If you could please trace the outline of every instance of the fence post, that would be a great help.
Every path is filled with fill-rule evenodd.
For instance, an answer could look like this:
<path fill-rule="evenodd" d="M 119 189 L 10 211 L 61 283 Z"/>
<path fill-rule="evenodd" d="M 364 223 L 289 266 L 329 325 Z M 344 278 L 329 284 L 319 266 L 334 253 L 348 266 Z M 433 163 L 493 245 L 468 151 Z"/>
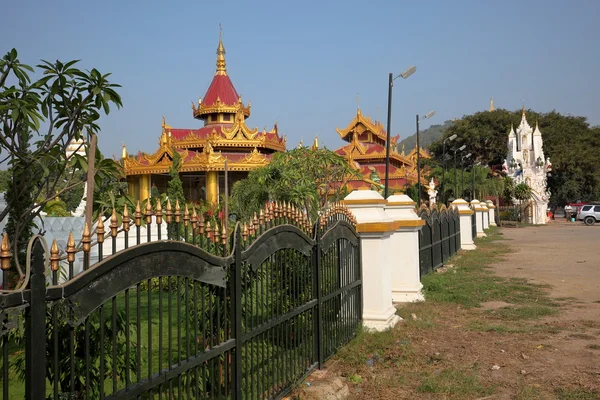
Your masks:
<path fill-rule="evenodd" d="M 458 212 L 460 224 L 460 248 L 463 250 L 473 250 L 477 248 L 473 241 L 472 226 L 472 216 L 474 212 L 469 206 L 469 203 L 463 199 L 457 199 L 452 202 L 452 206 L 456 207 Z"/>
<path fill-rule="evenodd" d="M 398 224 L 397 228 L 391 237 L 392 247 L 395 253 L 402 256 L 393 258 L 392 277 L 392 300 L 395 302 L 411 302 L 425 300 L 421 292 L 422 286 L 420 279 L 420 257 L 419 232 L 425 222 L 419 217 L 415 211 L 415 203 L 409 196 L 402 194 L 388 197 L 385 209 L 386 213 Z"/>
<path fill-rule="evenodd" d="M 46 376 L 45 372 L 46 364 L 46 303 L 45 301 L 46 291 L 44 271 L 45 269 L 44 250 L 40 237 L 35 242 L 33 249 L 33 259 L 31 267 L 30 288 L 30 305 L 26 310 L 25 315 L 26 357 L 25 362 L 26 378 L 25 399 L 41 399 L 46 397 Z"/>
<path fill-rule="evenodd" d="M 483 211 L 484 211 L 483 207 L 481 207 L 479 200 L 475 199 L 474 198 L 471 202 L 471 206 L 474 212 L 475 212 L 476 222 L 476 236 L 479 237 L 485 237 L 487 236 L 484 231 L 483 218 Z"/>
<path fill-rule="evenodd" d="M 489 210 L 486 202 L 482 201 L 481 203 L 480 201 L 480 205 L 483 210 L 482 217 L 482 223 L 484 231 L 489 229 Z"/>
<path fill-rule="evenodd" d="M 380 194 L 372 190 L 355 190 L 346 197 L 343 202 L 356 218 L 357 222 L 356 229 L 360 237 L 362 270 L 363 308 L 362 312 L 363 325 L 367 328 L 381 331 L 393 327 L 400 319 L 392 302 L 392 272 L 394 255 L 390 239 L 392 233 L 396 230 L 397 224 L 386 214 L 384 209 L 386 201 Z"/>
<path fill-rule="evenodd" d="M 321 260 L 320 253 L 321 251 L 320 238 L 317 232 L 317 239 L 315 247 L 313 249 L 313 275 L 315 278 L 315 285 L 317 301 L 317 315 L 315 328 L 316 330 L 315 334 L 316 344 L 315 348 L 319 369 L 323 367 L 324 362 L 323 341 L 323 331 L 322 308 L 323 304 L 322 299 L 322 286 L 321 266 L 320 268 Z M 314 229 L 318 232 L 318 228 Z"/>
<path fill-rule="evenodd" d="M 496 222 L 495 221 L 495 211 L 496 207 L 491 199 L 486 201 L 487 205 L 489 214 L 489 225 L 492 226 L 497 226 Z"/>
<path fill-rule="evenodd" d="M 235 231 L 235 244 L 234 257 L 235 261 L 234 268 L 234 279 L 233 292 L 235 308 L 234 319 L 235 351 L 234 377 L 233 382 L 233 400 L 242 400 L 242 349 L 243 345 L 242 340 L 242 316 L 241 293 L 242 268 L 241 261 L 241 233 L 238 225 Z"/>

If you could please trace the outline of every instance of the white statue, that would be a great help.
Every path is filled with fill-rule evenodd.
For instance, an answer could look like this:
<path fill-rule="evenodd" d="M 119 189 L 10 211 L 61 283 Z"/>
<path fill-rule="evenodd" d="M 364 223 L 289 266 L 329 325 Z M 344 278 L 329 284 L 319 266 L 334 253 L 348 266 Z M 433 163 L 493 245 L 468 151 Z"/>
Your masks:
<path fill-rule="evenodd" d="M 431 179 L 428 186 L 428 193 L 429 197 L 430 207 L 436 204 L 436 197 L 438 192 L 439 191 L 435 190 L 435 183 L 432 177 Z"/>

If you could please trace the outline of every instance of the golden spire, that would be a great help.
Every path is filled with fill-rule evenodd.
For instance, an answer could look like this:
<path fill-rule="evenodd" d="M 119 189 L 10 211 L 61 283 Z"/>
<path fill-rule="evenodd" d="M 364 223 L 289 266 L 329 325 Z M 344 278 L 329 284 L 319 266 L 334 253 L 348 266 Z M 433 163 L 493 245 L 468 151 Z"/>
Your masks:
<path fill-rule="evenodd" d="M 402 148 L 401 155 L 404 156 L 405 156 L 405 144 L 404 143 L 402 144 Z"/>
<path fill-rule="evenodd" d="M 125 146 L 123 142 L 122 145 L 122 159 L 126 159 L 128 155 L 127 152 L 126 146 Z"/>
<path fill-rule="evenodd" d="M 226 70 L 226 63 L 225 56 L 226 52 L 223 45 L 222 40 L 222 31 L 221 24 L 219 24 L 219 44 L 217 50 L 217 58 L 216 65 L 217 67 L 215 75 L 227 75 Z"/>
<path fill-rule="evenodd" d="M 495 110 L 493 96 L 490 101 L 490 105 L 489 110 L 491 112 Z"/>
<path fill-rule="evenodd" d="M 313 150 L 317 150 L 319 148 L 318 139 L 318 134 L 315 138 L 311 149 Z"/>

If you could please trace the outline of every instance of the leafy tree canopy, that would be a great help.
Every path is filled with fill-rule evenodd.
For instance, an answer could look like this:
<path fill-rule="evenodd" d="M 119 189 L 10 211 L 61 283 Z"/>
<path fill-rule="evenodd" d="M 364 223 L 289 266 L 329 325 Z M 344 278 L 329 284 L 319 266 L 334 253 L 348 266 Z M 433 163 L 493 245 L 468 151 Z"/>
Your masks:
<path fill-rule="evenodd" d="M 250 172 L 248 178 L 238 182 L 233 186 L 231 211 L 238 213 L 241 218 L 247 218 L 260 209 L 268 200 L 291 202 L 305 209 L 313 219 L 321 209 L 326 206 L 328 202 L 341 200 L 346 195 L 345 184 L 349 178 L 358 176 L 345 159 L 334 152 L 327 149 L 312 149 L 304 147 L 300 147 L 283 153 L 275 153 L 269 165 Z"/>
<path fill-rule="evenodd" d="M 597 150 L 600 145 L 600 127 L 590 127 L 585 117 L 563 115 L 555 111 L 541 114 L 528 109 L 526 116 L 530 125 L 534 126 L 538 123 L 543 136 L 545 156 L 551 159 L 553 171 L 548 179 L 548 185 L 552 195 L 551 201 L 559 204 L 575 200 L 600 200 L 600 154 Z M 445 131 L 444 137 L 430 145 L 430 150 L 441 165 L 442 159 L 442 140 L 456 134 L 456 140 L 446 142 L 446 154 L 452 154 L 454 149 L 466 144 L 465 153 L 473 153 L 471 160 L 490 166 L 498 168 L 507 156 L 507 142 L 511 124 L 516 128 L 521 120 L 522 110 L 512 111 L 498 109 L 492 112 L 480 112 L 464 117 L 456 122 Z M 447 165 L 452 166 L 453 160 L 451 156 Z"/>

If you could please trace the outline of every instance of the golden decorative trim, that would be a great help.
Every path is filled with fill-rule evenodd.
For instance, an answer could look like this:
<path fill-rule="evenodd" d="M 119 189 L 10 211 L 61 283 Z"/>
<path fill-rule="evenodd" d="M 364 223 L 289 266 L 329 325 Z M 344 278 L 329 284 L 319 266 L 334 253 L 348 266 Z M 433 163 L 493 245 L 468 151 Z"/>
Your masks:
<path fill-rule="evenodd" d="M 379 233 L 392 232 L 396 230 L 400 226 L 398 221 L 391 222 L 380 222 L 364 223 L 360 223 L 356 224 L 356 229 L 358 233 Z"/>
<path fill-rule="evenodd" d="M 412 201 L 406 201 L 392 202 L 388 201 L 387 204 L 387 206 L 413 206 L 417 203 L 416 202 Z"/>
<path fill-rule="evenodd" d="M 460 215 L 471 215 L 475 212 L 472 210 L 459 210 L 458 213 Z"/>
<path fill-rule="evenodd" d="M 398 227 L 417 227 L 424 226 L 425 222 L 424 220 L 420 219 L 417 219 L 413 220 L 399 220 L 394 222 L 398 223 Z"/>
<path fill-rule="evenodd" d="M 369 205 L 386 204 L 386 200 L 384 199 L 358 199 L 354 200 L 350 199 L 352 200 L 343 200 L 342 203 L 347 206 L 350 205 Z"/>

